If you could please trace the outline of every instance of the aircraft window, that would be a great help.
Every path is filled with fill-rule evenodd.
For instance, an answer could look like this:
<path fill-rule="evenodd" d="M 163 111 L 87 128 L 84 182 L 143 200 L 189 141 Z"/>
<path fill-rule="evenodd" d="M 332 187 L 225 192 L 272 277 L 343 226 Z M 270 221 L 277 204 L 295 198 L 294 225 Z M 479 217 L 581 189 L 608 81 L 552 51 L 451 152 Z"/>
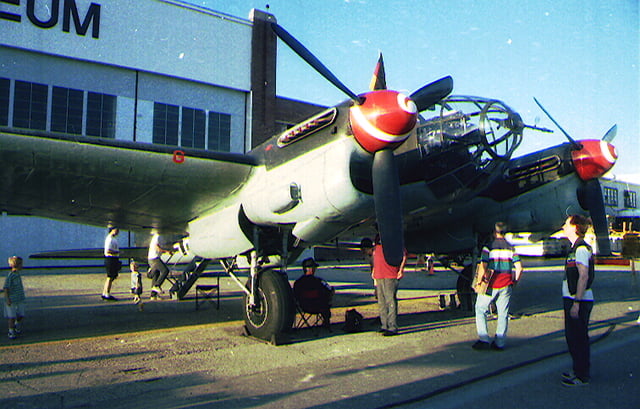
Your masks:
<path fill-rule="evenodd" d="M 51 131 L 72 134 L 82 134 L 83 103 L 84 99 L 84 93 L 80 90 L 53 86 L 52 92 L 51 125 Z"/>
<path fill-rule="evenodd" d="M 175 105 L 164 104 L 155 102 L 154 105 L 153 128 L 153 143 L 176 146 L 178 145 L 179 117 L 179 107 Z"/>
<path fill-rule="evenodd" d="M 419 125 L 418 130 L 418 135 L 420 144 L 426 147 L 435 147 L 440 146 L 445 142 L 463 138 L 470 134 L 478 129 L 476 125 L 469 122 L 468 117 L 459 111 L 448 111 L 442 113 L 441 116 L 429 119 L 423 124 Z"/>
<path fill-rule="evenodd" d="M 418 136 L 419 144 L 427 149 L 439 146 L 441 146 L 443 142 L 443 137 L 442 133 L 440 129 L 436 129 L 430 128 L 425 126 L 418 128 Z"/>
<path fill-rule="evenodd" d="M 48 85 L 21 81 L 15 81 L 15 88 L 13 124 L 14 127 L 38 130 L 46 130 L 47 105 L 48 93 Z"/>
<path fill-rule="evenodd" d="M 0 78 L 0 126 L 8 126 L 9 103 L 10 89 L 10 80 L 6 78 Z"/>
<path fill-rule="evenodd" d="M 209 112 L 208 116 L 209 122 L 208 147 L 209 150 L 224 152 L 230 152 L 231 132 L 231 115 L 217 112 Z"/>
<path fill-rule="evenodd" d="M 116 116 L 116 96 L 92 92 L 88 92 L 87 103 L 87 118 L 86 131 L 87 135 L 108 138 L 115 138 Z"/>
<path fill-rule="evenodd" d="M 205 145 L 206 118 L 204 110 L 184 107 L 182 109 L 182 118 L 181 141 L 180 146 L 204 149 Z"/>

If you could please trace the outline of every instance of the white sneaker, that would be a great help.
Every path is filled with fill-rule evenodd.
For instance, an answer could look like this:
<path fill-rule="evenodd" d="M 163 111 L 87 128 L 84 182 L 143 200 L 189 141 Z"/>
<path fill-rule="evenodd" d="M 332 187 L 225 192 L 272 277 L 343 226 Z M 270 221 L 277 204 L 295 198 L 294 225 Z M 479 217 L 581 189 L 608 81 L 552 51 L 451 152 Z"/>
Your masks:
<path fill-rule="evenodd" d="M 15 339 L 17 338 L 17 334 L 14 329 L 9 329 L 8 336 L 9 339 Z"/>

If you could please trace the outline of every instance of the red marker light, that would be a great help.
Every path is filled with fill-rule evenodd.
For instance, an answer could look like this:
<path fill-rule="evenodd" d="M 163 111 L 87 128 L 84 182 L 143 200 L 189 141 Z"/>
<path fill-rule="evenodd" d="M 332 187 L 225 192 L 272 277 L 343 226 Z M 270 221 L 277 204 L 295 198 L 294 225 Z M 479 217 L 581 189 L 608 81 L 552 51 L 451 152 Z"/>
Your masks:
<path fill-rule="evenodd" d="M 585 181 L 600 177 L 612 168 L 616 161 L 618 156 L 614 146 L 603 140 L 584 140 L 578 142 L 583 148 L 572 152 L 572 160 L 577 173 L 580 178 Z"/>
<path fill-rule="evenodd" d="M 184 163 L 185 159 L 186 159 L 185 154 L 184 152 L 180 150 L 177 150 L 173 152 L 173 161 L 174 163 L 179 164 Z"/>

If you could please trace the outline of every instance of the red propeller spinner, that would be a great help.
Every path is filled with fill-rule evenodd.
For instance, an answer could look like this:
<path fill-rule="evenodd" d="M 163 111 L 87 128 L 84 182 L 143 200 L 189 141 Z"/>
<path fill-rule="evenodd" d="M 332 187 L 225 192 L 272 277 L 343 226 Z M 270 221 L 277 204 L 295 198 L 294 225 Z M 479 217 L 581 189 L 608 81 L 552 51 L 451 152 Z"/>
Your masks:
<path fill-rule="evenodd" d="M 359 96 L 365 101 L 361 104 L 356 104 L 350 108 L 350 122 L 354 137 L 363 148 L 371 153 L 387 148 L 395 148 L 407 139 L 417 122 L 418 110 L 413 100 L 404 94 L 390 90 L 379 90 L 366 93 Z"/>
<path fill-rule="evenodd" d="M 578 142 L 583 148 L 572 151 L 572 159 L 577 173 L 580 178 L 585 181 L 597 178 L 603 175 L 612 168 L 616 161 L 618 156 L 615 147 L 606 141 L 602 140 L 583 140 Z"/>

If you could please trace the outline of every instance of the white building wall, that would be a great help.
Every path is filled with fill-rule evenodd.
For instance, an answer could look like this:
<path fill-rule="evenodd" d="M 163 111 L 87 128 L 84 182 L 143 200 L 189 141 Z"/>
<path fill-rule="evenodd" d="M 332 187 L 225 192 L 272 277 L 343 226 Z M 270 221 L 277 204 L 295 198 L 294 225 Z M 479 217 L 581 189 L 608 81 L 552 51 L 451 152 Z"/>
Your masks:
<path fill-rule="evenodd" d="M 176 1 L 156 0 L 60 0 L 58 9 L 53 9 L 53 0 L 22 0 L 15 4 L 0 1 L 0 41 L 0 77 L 49 85 L 49 108 L 51 104 L 51 86 L 84 90 L 94 92 L 117 95 L 116 139 L 152 142 L 152 134 L 154 102 L 159 102 L 223 113 L 231 115 L 231 152 L 244 152 L 250 141 L 247 117 L 250 113 L 246 105 L 250 100 L 251 23 L 246 20 L 226 15 Z M 45 265 L 70 264 L 70 261 L 28 260 L 29 254 L 41 251 L 84 248 L 102 248 L 106 229 L 38 218 L 0 215 L 0 230 L 4 238 L 0 243 L 0 267 L 6 267 L 6 258 L 12 255 L 23 256 L 27 265 Z M 67 21 L 70 29 L 65 31 L 65 9 L 74 5 L 81 20 L 88 24 L 86 34 L 80 35 L 73 21 Z M 100 8 L 99 18 L 87 19 L 89 10 Z M 128 233 L 121 232 L 120 246 L 128 245 Z M 29 9 L 32 5 L 34 14 L 30 16 Z M 11 127 L 12 106 L 9 111 Z M 50 28 L 38 27 L 46 23 Z"/>
<path fill-rule="evenodd" d="M 25 267 L 40 266 L 81 265 L 102 265 L 102 260 L 80 260 L 76 261 L 62 260 L 30 260 L 29 256 L 34 253 L 53 250 L 89 248 L 102 248 L 107 231 L 105 228 L 101 228 L 46 219 L 24 216 L 11 216 L 1 215 L 0 220 L 0 230 L 4 238 L 0 245 L 0 268 L 6 268 L 8 257 L 15 255 L 23 258 Z M 120 246 L 126 245 L 126 241 L 120 239 Z"/>
<path fill-rule="evenodd" d="M 140 142 L 152 143 L 152 133 L 147 130 L 152 129 L 153 123 L 153 117 L 154 103 L 155 102 L 151 101 L 142 100 L 138 102 L 137 119 L 137 125 L 136 140 Z"/>
<path fill-rule="evenodd" d="M 80 20 L 85 20 L 92 3 L 100 6 L 99 21 L 94 17 L 85 35 L 79 35 L 73 22 L 69 23 L 69 32 L 64 31 L 64 8 L 68 1 L 60 0 L 58 10 L 52 9 L 52 0 L 21 0 L 18 5 L 2 3 L 0 10 L 18 16 L 20 21 L 0 20 L 0 44 L 69 58 L 146 71 L 249 91 L 250 87 L 250 71 L 247 64 L 250 60 L 251 25 L 249 21 L 176 1 L 150 0 L 74 0 Z M 42 22 L 57 22 L 50 28 L 41 28 L 28 17 L 28 3 L 35 4 L 35 20 Z M 99 38 L 91 37 L 95 24 L 99 24 Z"/>
<path fill-rule="evenodd" d="M 121 140 L 133 140 L 135 121 L 135 99 L 128 97 L 118 97 L 117 102 L 116 129 L 116 133 L 115 138 Z"/>

